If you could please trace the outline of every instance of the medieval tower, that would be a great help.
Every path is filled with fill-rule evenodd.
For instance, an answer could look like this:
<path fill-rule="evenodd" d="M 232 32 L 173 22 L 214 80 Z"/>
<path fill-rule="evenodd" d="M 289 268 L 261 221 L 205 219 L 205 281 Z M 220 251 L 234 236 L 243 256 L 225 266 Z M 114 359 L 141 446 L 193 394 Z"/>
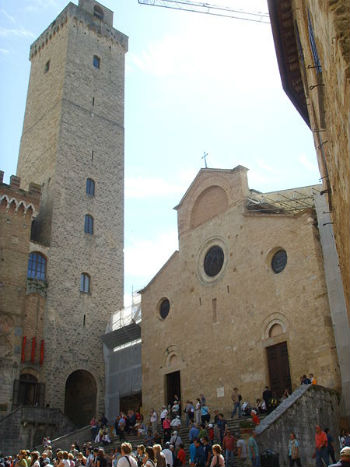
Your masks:
<path fill-rule="evenodd" d="M 127 48 L 127 37 L 113 28 L 113 12 L 94 0 L 79 0 L 78 6 L 70 3 L 32 45 L 30 50 L 31 70 L 17 172 L 25 189 L 32 181 L 42 186 L 40 213 L 33 223 L 30 260 L 27 277 L 45 284 L 46 301 L 42 318 L 43 333 L 39 365 L 33 360 L 21 371 L 32 376 L 45 388 L 44 403 L 62 409 L 78 426 L 87 423 L 90 417 L 103 411 L 104 391 L 104 364 L 101 338 L 111 312 L 123 306 L 124 107 L 124 59 Z"/>

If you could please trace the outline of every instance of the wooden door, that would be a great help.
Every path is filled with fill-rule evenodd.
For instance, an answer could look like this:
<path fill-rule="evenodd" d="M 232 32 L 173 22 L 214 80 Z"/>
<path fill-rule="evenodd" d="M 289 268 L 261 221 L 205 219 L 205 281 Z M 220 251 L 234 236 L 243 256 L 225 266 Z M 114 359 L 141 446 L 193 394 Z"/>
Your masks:
<path fill-rule="evenodd" d="M 281 397 L 285 389 L 288 389 L 291 393 L 291 383 L 289 363 L 287 344 L 287 342 L 282 342 L 282 343 L 267 347 L 268 368 L 269 368 L 270 385 L 271 391 L 279 398 Z"/>

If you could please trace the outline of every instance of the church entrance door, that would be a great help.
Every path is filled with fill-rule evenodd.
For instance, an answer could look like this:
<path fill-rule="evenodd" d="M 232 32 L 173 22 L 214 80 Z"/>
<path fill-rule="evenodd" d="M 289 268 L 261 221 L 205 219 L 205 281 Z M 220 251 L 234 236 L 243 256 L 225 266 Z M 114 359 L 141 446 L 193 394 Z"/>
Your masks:
<path fill-rule="evenodd" d="M 64 412 L 77 427 L 80 427 L 88 425 L 91 419 L 96 413 L 96 405 L 97 389 L 96 382 L 92 374 L 84 370 L 77 370 L 69 375 L 66 382 L 65 393 L 65 407 Z"/>
<path fill-rule="evenodd" d="M 283 342 L 266 348 L 267 354 L 271 391 L 276 394 L 277 399 L 281 397 L 285 389 L 288 389 L 291 393 L 291 383 L 289 361 L 288 355 L 287 342 Z"/>
<path fill-rule="evenodd" d="M 176 394 L 181 402 L 181 392 L 180 375 L 180 371 L 176 371 L 166 375 L 166 404 L 170 404 L 172 405 L 174 401 L 174 394 L 175 396 Z"/>

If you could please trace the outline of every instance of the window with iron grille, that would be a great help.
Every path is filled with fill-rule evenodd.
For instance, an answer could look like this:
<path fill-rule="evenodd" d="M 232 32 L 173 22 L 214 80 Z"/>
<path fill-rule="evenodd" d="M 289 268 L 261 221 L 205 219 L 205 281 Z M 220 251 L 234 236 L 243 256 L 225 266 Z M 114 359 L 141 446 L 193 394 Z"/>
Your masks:
<path fill-rule="evenodd" d="M 310 12 L 308 9 L 308 25 L 309 39 L 312 53 L 313 57 L 314 63 L 317 73 L 321 73 L 322 71 L 321 63 L 318 54 L 312 23 Z"/>
<path fill-rule="evenodd" d="M 90 277 L 87 273 L 83 273 L 81 274 L 80 285 L 80 292 L 85 293 L 89 293 L 90 291 Z"/>
<path fill-rule="evenodd" d="M 92 235 L 93 233 L 93 218 L 92 216 L 87 214 L 86 216 L 85 214 L 85 219 L 84 232 Z"/>
<path fill-rule="evenodd" d="M 29 278 L 41 280 L 45 280 L 46 278 L 46 259 L 42 254 L 35 252 L 29 255 L 28 267 L 27 276 Z"/>

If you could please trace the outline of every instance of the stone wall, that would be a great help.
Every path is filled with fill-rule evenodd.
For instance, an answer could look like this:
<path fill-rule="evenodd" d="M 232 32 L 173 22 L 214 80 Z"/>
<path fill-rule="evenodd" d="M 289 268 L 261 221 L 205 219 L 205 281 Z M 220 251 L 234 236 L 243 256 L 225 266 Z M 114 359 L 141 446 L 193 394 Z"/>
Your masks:
<path fill-rule="evenodd" d="M 289 467 L 288 450 L 288 444 L 290 433 L 294 432 L 300 445 L 301 466 L 315 466 L 315 461 L 312 457 L 315 445 L 315 426 L 320 425 L 322 429 L 329 428 L 334 439 L 334 443 L 336 458 L 338 458 L 339 450 L 338 434 L 339 426 L 339 395 L 335 392 L 320 386 L 308 385 L 302 385 L 296 391 L 268 416 L 264 418 L 260 425 L 256 428 L 258 445 L 261 453 L 266 449 L 273 450 L 279 454 L 279 462 L 281 467 Z"/>
<path fill-rule="evenodd" d="M 4 415 L 10 411 L 12 407 L 13 381 L 18 378 L 21 371 L 21 351 L 24 328 L 28 323 L 26 315 L 26 298 L 27 268 L 29 251 L 31 226 L 33 217 L 39 211 L 40 195 L 40 187 L 31 184 L 28 192 L 20 188 L 20 178 L 12 176 L 10 185 L 2 183 L 3 172 L 1 172 L 0 187 L 0 257 L 1 262 L 0 279 L 1 283 L 0 294 L 0 415 Z"/>
<path fill-rule="evenodd" d="M 182 400 L 194 400 L 202 391 L 205 395 L 210 409 L 224 410 L 228 416 L 232 406 L 230 396 L 234 385 L 239 388 L 244 399 L 253 403 L 270 381 L 268 365 L 267 348 L 287 342 L 292 390 L 299 386 L 300 376 L 306 373 L 315 373 L 319 384 L 340 390 L 340 378 L 323 268 L 322 255 L 313 211 L 306 210 L 296 215 L 245 211 L 246 198 L 250 195 L 247 184 L 246 169 L 240 167 L 230 171 L 210 169 L 202 169 L 178 207 L 179 229 L 179 251 L 173 255 L 142 292 L 142 373 L 143 407 L 146 414 L 152 406 L 158 408 L 166 402 L 166 383 L 168 373 L 180 371 Z M 212 185 L 224 188 L 228 198 L 227 210 L 216 215 L 194 229 L 190 228 L 191 214 L 199 196 Z M 204 257 L 212 245 L 219 245 L 225 254 L 221 271 L 213 278 L 203 272 Z M 287 252 L 287 264 L 284 270 L 276 275 L 271 268 L 271 261 L 275 252 L 282 248 Z M 161 319 L 159 305 L 164 297 L 169 298 L 170 310 L 166 319 Z"/>

